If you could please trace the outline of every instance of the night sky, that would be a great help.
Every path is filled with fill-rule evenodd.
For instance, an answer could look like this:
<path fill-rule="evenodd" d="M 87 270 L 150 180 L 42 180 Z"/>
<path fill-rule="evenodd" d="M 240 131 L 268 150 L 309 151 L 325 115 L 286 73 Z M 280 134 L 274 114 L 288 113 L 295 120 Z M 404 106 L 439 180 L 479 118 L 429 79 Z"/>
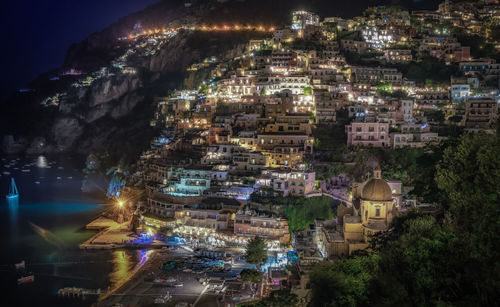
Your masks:
<path fill-rule="evenodd" d="M 0 12 L 0 21 L 2 37 L 2 53 L 0 65 L 2 69 L 2 76 L 0 84 L 0 99 L 4 99 L 9 93 L 20 88 L 39 74 L 58 67 L 62 64 L 67 49 L 71 43 L 79 42 L 92 33 L 100 30 L 120 18 L 143 8 L 159 0 L 86 0 L 82 1 L 72 0 L 7 0 L 2 2 Z"/>

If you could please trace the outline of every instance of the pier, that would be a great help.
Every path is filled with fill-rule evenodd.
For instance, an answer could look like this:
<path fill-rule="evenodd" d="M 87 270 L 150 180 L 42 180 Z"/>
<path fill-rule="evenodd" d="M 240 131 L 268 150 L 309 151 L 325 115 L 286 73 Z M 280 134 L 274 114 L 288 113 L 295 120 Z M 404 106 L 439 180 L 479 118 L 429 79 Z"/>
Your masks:
<path fill-rule="evenodd" d="M 163 242 L 155 240 L 145 241 L 138 241 L 135 233 L 130 230 L 130 222 L 118 223 L 111 219 L 103 216 L 100 216 L 88 224 L 85 228 L 93 230 L 99 230 L 99 232 L 89 239 L 80 245 L 80 249 L 105 249 L 128 248 L 160 248 L 167 245 Z"/>

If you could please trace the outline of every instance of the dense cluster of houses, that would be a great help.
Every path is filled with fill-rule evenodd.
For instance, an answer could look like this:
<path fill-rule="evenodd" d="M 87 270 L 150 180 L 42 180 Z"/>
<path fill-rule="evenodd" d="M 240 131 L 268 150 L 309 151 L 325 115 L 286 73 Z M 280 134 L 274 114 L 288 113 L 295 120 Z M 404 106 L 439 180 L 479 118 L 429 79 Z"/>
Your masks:
<path fill-rule="evenodd" d="M 470 131 L 493 132 L 497 124 L 500 71 L 500 65 L 492 58 L 472 58 L 469 46 L 463 46 L 454 34 L 458 30 L 468 34 L 480 35 L 489 40 L 483 20 L 500 20 L 500 8 L 484 0 L 478 6 L 476 2 L 443 2 L 437 11 L 406 11 L 389 7 L 369 8 L 363 16 L 347 19 L 328 17 L 322 20 L 314 13 L 303 11 L 293 12 L 291 25 L 274 31 L 268 38 L 249 41 L 246 49 L 231 59 L 211 58 L 191 67 L 191 71 L 206 70 L 208 77 L 198 89 L 177 91 L 168 97 L 157 97 L 158 109 L 151 124 L 162 127 L 163 135 L 154 139 L 152 149 L 144 153 L 140 161 L 140 173 L 147 185 L 150 225 L 174 226 L 183 233 L 215 236 L 238 241 L 257 235 L 267 238 L 270 242 L 287 243 L 291 238 L 285 218 L 249 209 L 252 194 L 305 197 L 322 194 L 317 177 L 306 159 L 314 153 L 318 137 L 314 131 L 319 126 L 343 125 L 348 146 L 379 147 L 384 148 L 423 147 L 440 142 L 446 135 L 440 135 L 443 126 L 452 125 Z M 404 65 L 425 61 L 435 57 L 457 71 L 446 83 L 426 82 L 410 79 Z M 350 246 L 344 230 L 309 242 L 341 241 L 336 247 L 322 248 L 320 255 L 345 255 L 358 248 Z M 381 203 L 371 214 L 375 216 L 390 214 L 400 206 L 392 203 L 390 189 L 378 181 L 385 189 Z M 356 229 L 369 222 L 358 205 L 345 221 Z M 358 234 L 356 238 L 365 246 L 367 234 Z M 316 229 L 328 229 L 329 222 L 321 221 Z M 380 223 L 373 231 L 384 229 Z M 205 199 L 211 199 L 211 206 L 204 203 Z M 436 119 L 435 113 L 443 114 L 441 119 Z"/>

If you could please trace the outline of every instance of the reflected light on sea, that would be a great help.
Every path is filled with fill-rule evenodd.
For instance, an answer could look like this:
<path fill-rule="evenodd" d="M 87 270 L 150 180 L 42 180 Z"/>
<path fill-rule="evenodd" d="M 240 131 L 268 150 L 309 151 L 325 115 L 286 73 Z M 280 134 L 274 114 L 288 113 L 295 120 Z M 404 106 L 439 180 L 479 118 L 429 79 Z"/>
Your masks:
<path fill-rule="evenodd" d="M 10 233 L 9 235 L 15 240 L 17 240 L 19 235 L 18 232 L 19 232 L 18 225 L 18 218 L 19 202 L 19 198 L 15 198 L 11 199 L 7 199 L 9 215 Z"/>
<path fill-rule="evenodd" d="M 110 275 L 110 283 L 113 285 L 126 281 L 129 277 L 129 272 L 132 265 L 134 265 L 130 254 L 123 251 L 117 250 L 112 253 L 112 257 L 113 269 Z"/>
<path fill-rule="evenodd" d="M 41 155 L 40 156 L 39 155 L 37 159 L 36 166 L 39 168 L 46 168 L 48 165 L 46 157 L 42 155 Z"/>

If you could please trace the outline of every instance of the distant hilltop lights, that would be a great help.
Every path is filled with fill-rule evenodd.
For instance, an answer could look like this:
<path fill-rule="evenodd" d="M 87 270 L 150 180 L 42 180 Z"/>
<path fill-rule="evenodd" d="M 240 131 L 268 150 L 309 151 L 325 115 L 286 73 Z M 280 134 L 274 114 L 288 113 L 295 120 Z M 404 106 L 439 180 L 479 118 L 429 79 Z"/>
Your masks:
<path fill-rule="evenodd" d="M 146 30 L 142 30 L 141 32 L 130 34 L 125 38 L 130 39 L 134 39 L 138 37 L 151 35 L 158 34 L 166 34 L 178 31 L 182 29 L 184 30 L 197 31 L 212 31 L 216 32 L 231 31 L 245 31 L 268 32 L 274 32 L 277 28 L 273 26 L 255 25 L 226 25 L 212 25 L 190 26 L 186 26 L 175 28 L 158 28 Z M 119 39 L 125 39 L 124 37 Z"/>

